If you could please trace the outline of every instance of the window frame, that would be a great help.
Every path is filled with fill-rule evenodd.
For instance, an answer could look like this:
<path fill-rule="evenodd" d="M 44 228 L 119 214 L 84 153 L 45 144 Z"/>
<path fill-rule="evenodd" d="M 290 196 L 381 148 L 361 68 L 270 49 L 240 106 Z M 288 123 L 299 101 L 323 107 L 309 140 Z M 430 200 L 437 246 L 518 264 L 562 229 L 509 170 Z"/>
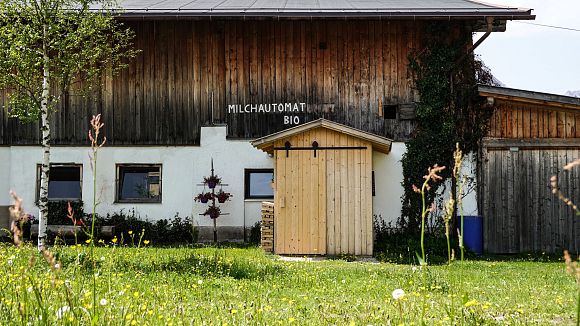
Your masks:
<path fill-rule="evenodd" d="M 246 200 L 259 199 L 272 199 L 274 198 L 274 194 L 273 192 L 272 196 L 251 196 L 250 193 L 250 177 L 252 173 L 272 173 L 272 177 L 275 178 L 274 171 L 274 169 L 268 168 L 261 168 L 257 169 L 251 168 L 249 169 L 245 169 L 244 172 L 244 199 Z M 274 189 L 272 189 L 273 191 L 274 192 Z"/>
<path fill-rule="evenodd" d="M 50 163 L 50 169 L 61 167 L 79 167 L 79 186 L 80 198 L 48 198 L 48 202 L 69 201 L 74 202 L 78 201 L 82 201 L 83 195 L 83 163 L 78 163 L 71 162 L 69 163 Z M 41 172 L 42 164 L 38 163 L 36 166 L 36 191 L 35 200 L 37 204 L 40 200 L 40 192 L 41 176 Z M 50 186 L 50 175 L 49 177 L 49 188 Z"/>
<path fill-rule="evenodd" d="M 158 204 L 162 203 L 162 199 L 163 169 L 161 163 L 148 164 L 138 163 L 117 163 L 115 166 L 115 199 L 114 203 L 133 203 L 154 204 Z M 124 168 L 159 168 L 159 194 L 158 198 L 143 198 L 121 199 L 120 196 L 121 192 L 120 186 L 121 170 Z"/>

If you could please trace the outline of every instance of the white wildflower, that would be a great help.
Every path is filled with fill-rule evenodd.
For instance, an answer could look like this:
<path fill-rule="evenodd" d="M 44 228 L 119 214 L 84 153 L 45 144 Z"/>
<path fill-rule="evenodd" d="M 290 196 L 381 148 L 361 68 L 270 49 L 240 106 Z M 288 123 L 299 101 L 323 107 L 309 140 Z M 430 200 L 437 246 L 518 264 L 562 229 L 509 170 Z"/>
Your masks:
<path fill-rule="evenodd" d="M 58 309 L 56 313 L 57 319 L 62 319 L 65 313 L 70 311 L 70 307 L 65 305 L 65 306 L 62 307 Z"/>
<path fill-rule="evenodd" d="M 32 286 L 31 286 L 27 288 L 27 292 L 29 293 L 32 293 L 33 291 L 33 290 Z"/>
<path fill-rule="evenodd" d="M 201 279 L 197 281 L 197 284 L 201 285 L 203 282 Z"/>
<path fill-rule="evenodd" d="M 100 301 L 100 305 L 102 306 L 107 305 L 108 301 L 104 298 L 103 297 Z"/>
<path fill-rule="evenodd" d="M 392 295 L 393 299 L 398 300 L 402 298 L 405 294 L 404 290 L 400 289 L 395 289 L 392 293 Z"/>

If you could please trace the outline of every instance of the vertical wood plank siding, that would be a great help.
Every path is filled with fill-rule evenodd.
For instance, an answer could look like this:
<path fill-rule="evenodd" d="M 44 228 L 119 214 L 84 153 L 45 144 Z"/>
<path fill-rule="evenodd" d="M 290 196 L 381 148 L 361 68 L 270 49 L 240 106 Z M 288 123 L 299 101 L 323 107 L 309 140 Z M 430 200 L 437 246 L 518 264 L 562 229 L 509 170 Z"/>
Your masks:
<path fill-rule="evenodd" d="M 557 253 L 565 249 L 576 252 L 580 251 L 580 224 L 572 209 L 564 204 L 551 192 L 550 181 L 551 176 L 558 175 L 560 188 L 569 198 L 577 199 L 580 191 L 580 177 L 576 168 L 566 173 L 562 167 L 580 157 L 580 134 L 576 122 L 580 122 L 580 113 L 570 109 L 560 109 L 555 107 L 501 100 L 496 102 L 490 124 L 489 138 L 485 141 L 479 180 L 482 197 L 480 205 L 484 223 L 484 247 L 486 251 L 494 253 L 515 253 L 537 251 Z"/>
<path fill-rule="evenodd" d="M 518 151 L 499 149 L 490 149 L 484 152 L 482 186 L 484 201 L 482 212 L 484 221 L 484 250 L 494 253 L 515 253 L 537 251 L 557 253 L 565 249 L 578 253 L 580 238 L 580 224 L 572 209 L 561 202 L 556 195 L 552 194 L 550 186 L 550 176 L 558 174 L 562 191 L 571 198 L 577 198 L 580 190 L 580 179 L 577 169 L 565 173 L 561 167 L 580 157 L 578 148 L 571 149 L 522 149 Z"/>
<path fill-rule="evenodd" d="M 571 110 L 560 110 L 546 106 L 508 101 L 497 101 L 490 123 L 488 136 L 496 138 L 517 139 L 552 138 L 580 138 L 580 110 L 576 113 Z"/>
<path fill-rule="evenodd" d="M 424 23 L 409 21 L 335 21 L 331 20 L 243 21 L 239 20 L 191 21 L 172 20 L 168 21 L 129 21 L 125 23 L 136 31 L 135 46 L 142 51 L 119 76 L 103 78 L 105 86 L 85 101 L 74 94 L 67 95 L 58 111 L 53 114 L 53 144 L 72 145 L 85 144 L 89 117 L 93 114 L 102 113 L 109 143 L 117 145 L 199 145 L 200 127 L 213 123 L 227 123 L 229 138 L 254 138 L 284 129 L 280 114 L 227 114 L 227 105 L 233 104 L 300 102 L 308 103 L 308 112 L 300 115 L 303 122 L 323 117 L 397 140 L 407 139 L 413 128 L 413 121 L 384 120 L 382 105 L 414 102 L 417 97 L 407 65 L 409 52 L 421 48 L 421 33 Z M 0 113 L 0 144 L 39 144 L 38 124 L 22 125 L 8 116 L 5 107 Z"/>

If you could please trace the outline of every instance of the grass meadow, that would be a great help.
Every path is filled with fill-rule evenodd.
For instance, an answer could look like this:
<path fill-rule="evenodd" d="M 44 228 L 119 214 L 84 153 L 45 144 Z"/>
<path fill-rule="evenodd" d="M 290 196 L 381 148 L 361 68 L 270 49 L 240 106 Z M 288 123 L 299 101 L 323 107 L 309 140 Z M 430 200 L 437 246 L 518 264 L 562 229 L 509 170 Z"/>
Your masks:
<path fill-rule="evenodd" d="M 83 324 L 118 325 L 421 325 L 489 324 L 493 325 L 574 324 L 577 288 L 576 280 L 567 273 L 563 260 L 514 259 L 510 261 L 478 260 L 423 267 L 383 263 L 346 262 L 341 260 L 311 261 L 281 261 L 257 248 L 171 248 L 104 246 L 94 248 L 96 264 L 91 263 L 89 246 L 52 247 L 53 258 L 44 257 L 32 246 L 26 245 L 19 248 L 3 243 L 0 247 L 0 325 L 72 325 Z M 397 300 L 392 297 L 394 289 L 403 289 L 404 295 Z"/>

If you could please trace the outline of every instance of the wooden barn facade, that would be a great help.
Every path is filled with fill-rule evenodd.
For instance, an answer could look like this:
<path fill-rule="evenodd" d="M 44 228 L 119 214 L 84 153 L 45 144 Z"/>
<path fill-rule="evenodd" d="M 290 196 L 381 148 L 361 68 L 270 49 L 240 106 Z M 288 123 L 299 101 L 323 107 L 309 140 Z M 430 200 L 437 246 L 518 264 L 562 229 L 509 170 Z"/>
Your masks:
<path fill-rule="evenodd" d="M 464 0 L 441 0 L 397 2 L 381 0 L 371 2 L 349 1 L 192 1 L 170 0 L 157 3 L 128 0 L 120 3 L 124 10 L 118 18 L 135 31 L 135 47 L 142 51 L 118 77 L 103 76 L 105 86 L 88 98 L 81 98 L 72 91 L 66 95 L 60 108 L 52 115 L 53 161 L 63 180 L 53 180 L 55 189 L 73 183 L 75 191 L 63 191 L 53 199 L 73 200 L 93 197 L 89 164 L 86 157 L 87 133 L 91 116 L 101 112 L 108 141 L 99 157 L 99 215 L 134 209 L 142 218 L 157 219 L 176 215 L 198 217 L 202 240 L 212 224 L 208 217 L 198 215 L 201 208 L 192 199 L 199 190 L 197 185 L 208 172 L 211 160 L 235 197 L 222 208 L 229 213 L 218 221 L 223 241 L 243 238 L 246 229 L 260 219 L 261 200 L 274 200 L 280 242 L 275 251 L 289 254 L 372 254 L 372 215 L 393 221 L 400 215 L 401 159 L 414 127 L 414 107 L 419 100 L 408 66 L 408 55 L 423 48 L 423 39 L 434 21 L 449 25 L 457 36 L 469 36 L 476 31 L 504 31 L 506 20 L 532 19 L 531 10 L 490 5 Z M 14 188 L 30 204 L 36 196 L 37 165 L 40 161 L 38 124 L 23 125 L 8 116 L 8 107 L 0 111 L 0 181 L 0 194 Z M 148 190 L 139 192 L 126 188 L 128 184 Z M 306 244 L 303 237 L 316 238 L 317 244 Z M 0 205 L 8 206 L 8 197 L 0 196 Z"/>
<path fill-rule="evenodd" d="M 480 205 L 484 223 L 484 247 L 486 251 L 495 253 L 546 252 L 560 252 L 565 249 L 576 252 L 580 249 L 580 222 L 572 209 L 564 204 L 552 192 L 550 180 L 553 175 L 558 177 L 561 190 L 571 198 L 578 198 L 580 194 L 580 176 L 577 170 L 564 171 L 563 166 L 580 158 L 580 98 L 570 97 L 497 87 L 480 86 L 480 95 L 487 98 L 488 110 L 493 110 L 488 137 L 484 141 L 484 149 L 480 172 L 481 198 Z"/>

